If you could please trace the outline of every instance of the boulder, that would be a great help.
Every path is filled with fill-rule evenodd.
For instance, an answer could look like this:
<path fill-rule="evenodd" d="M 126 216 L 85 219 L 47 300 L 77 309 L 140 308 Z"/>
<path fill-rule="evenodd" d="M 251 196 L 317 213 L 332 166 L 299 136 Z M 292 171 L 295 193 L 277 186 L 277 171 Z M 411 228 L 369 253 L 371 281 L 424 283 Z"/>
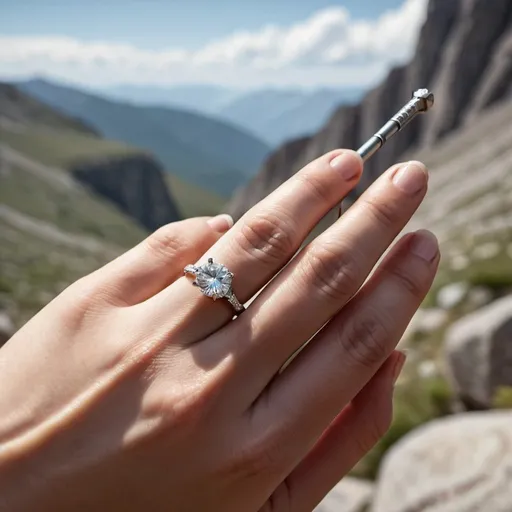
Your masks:
<path fill-rule="evenodd" d="M 374 485 L 370 482 L 348 477 L 342 480 L 326 497 L 322 502 L 315 510 L 315 512 L 362 512 L 366 510 L 371 501 L 374 490 Z"/>
<path fill-rule="evenodd" d="M 0 347 L 13 335 L 15 331 L 15 327 L 12 321 L 6 312 L 0 310 Z"/>
<path fill-rule="evenodd" d="M 388 452 L 382 464 L 373 503 L 372 512 L 508 512 L 512 509 L 512 412 L 474 412 L 435 421 L 414 431 L 399 442 Z"/>
<path fill-rule="evenodd" d="M 464 299 L 469 291 L 469 285 L 464 282 L 457 282 L 445 286 L 438 291 L 436 300 L 439 307 L 445 310 L 451 309 L 455 307 L 461 303 Z"/>
<path fill-rule="evenodd" d="M 468 409 L 486 409 L 491 408 L 493 399 L 498 388 L 505 386 L 512 386 L 512 295 L 496 301 L 472 314 L 465 317 L 453 324 L 447 334 L 445 350 L 450 375 L 456 395 Z"/>

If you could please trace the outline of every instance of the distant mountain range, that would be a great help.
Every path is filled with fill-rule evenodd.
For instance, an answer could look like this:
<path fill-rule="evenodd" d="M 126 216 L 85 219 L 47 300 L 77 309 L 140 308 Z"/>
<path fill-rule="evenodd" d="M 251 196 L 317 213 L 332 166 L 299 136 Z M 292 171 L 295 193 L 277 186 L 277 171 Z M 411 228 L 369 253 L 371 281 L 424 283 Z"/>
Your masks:
<path fill-rule="evenodd" d="M 357 102 L 364 92 L 359 88 L 326 88 L 309 90 L 303 89 L 264 89 L 252 91 L 245 91 L 208 85 L 193 85 L 166 87 L 127 85 L 102 90 L 108 96 L 142 105 L 163 105 L 182 108 L 195 111 L 231 122 L 253 133 L 271 146 L 275 146 L 290 138 L 310 134 L 318 130 L 331 114 L 340 104 Z"/>
<path fill-rule="evenodd" d="M 16 84 L 20 89 L 66 115 L 82 120 L 106 138 L 121 141 L 151 152 L 161 161 L 165 168 L 185 181 L 227 197 L 248 180 L 256 171 L 271 148 L 256 137 L 232 124 L 196 113 L 170 107 L 140 106 L 118 101 L 109 100 L 91 93 L 39 79 Z"/>
<path fill-rule="evenodd" d="M 238 98 L 244 95 L 243 91 L 213 85 L 193 84 L 186 85 L 166 86 L 142 85 L 121 85 L 99 89 L 100 94 L 119 100 L 132 102 L 136 104 L 149 106 L 160 105 L 189 110 L 209 115 L 214 115 Z"/>

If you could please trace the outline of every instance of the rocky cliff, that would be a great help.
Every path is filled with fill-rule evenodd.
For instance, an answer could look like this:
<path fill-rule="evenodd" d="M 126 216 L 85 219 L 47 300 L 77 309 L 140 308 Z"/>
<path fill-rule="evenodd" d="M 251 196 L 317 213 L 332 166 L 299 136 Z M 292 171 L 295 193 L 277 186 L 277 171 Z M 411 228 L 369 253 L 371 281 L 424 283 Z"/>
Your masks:
<path fill-rule="evenodd" d="M 429 115 L 417 120 L 393 139 L 366 165 L 364 177 L 356 193 L 360 192 L 390 165 L 413 150 L 434 145 L 453 131 L 472 122 L 484 109 L 512 95 L 512 0 L 430 0 L 427 17 L 419 36 L 415 54 L 409 64 L 392 69 L 385 80 L 367 94 L 358 105 L 339 107 L 321 131 L 312 136 L 287 143 L 270 156 L 261 170 L 248 186 L 238 193 L 231 204 L 231 213 L 237 218 L 309 161 L 330 150 L 340 147 L 356 148 L 369 137 L 408 100 L 412 91 L 420 87 L 428 87 L 436 93 L 436 107 Z"/>
<path fill-rule="evenodd" d="M 112 158 L 104 158 L 72 165 L 70 169 L 76 179 L 94 192 L 118 206 L 120 210 L 137 221 L 148 230 L 154 230 L 167 223 L 179 220 L 181 216 L 171 196 L 164 177 L 164 171 L 158 162 L 151 156 L 142 154 L 135 154 L 127 156 Z"/>

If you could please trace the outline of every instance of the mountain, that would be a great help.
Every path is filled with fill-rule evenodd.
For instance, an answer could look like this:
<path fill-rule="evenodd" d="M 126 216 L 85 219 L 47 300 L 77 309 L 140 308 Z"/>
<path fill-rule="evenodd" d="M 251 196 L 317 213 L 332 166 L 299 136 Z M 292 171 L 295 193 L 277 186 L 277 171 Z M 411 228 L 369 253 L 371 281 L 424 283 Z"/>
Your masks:
<path fill-rule="evenodd" d="M 251 182 L 236 196 L 231 205 L 231 213 L 237 218 L 309 161 L 330 150 L 341 147 L 356 148 L 368 138 L 408 100 L 412 91 L 426 86 L 436 94 L 436 104 L 432 112 L 415 121 L 393 139 L 366 164 L 363 178 L 355 194 L 359 193 L 390 165 L 423 147 L 433 147 L 454 131 L 475 122 L 484 110 L 511 96 L 512 63 L 510 57 L 512 46 L 512 1 L 506 0 L 430 0 L 426 22 L 421 31 L 414 57 L 409 64 L 392 69 L 383 82 L 365 95 L 362 101 L 352 106 L 340 106 L 318 133 L 285 144 L 274 152 Z"/>
<path fill-rule="evenodd" d="M 104 140 L 80 122 L 65 117 L 43 105 L 37 105 L 37 102 L 11 85 L 0 83 L 0 113 L 2 121 L 0 132 L 2 143 L 11 149 L 4 148 L 4 154 L 12 155 L 21 151 L 24 156 L 14 157 L 17 162 L 30 158 L 43 165 L 57 165 L 68 169 L 76 180 L 84 184 L 97 195 L 106 199 L 145 228 L 152 230 L 163 224 L 180 219 L 180 214 L 166 182 L 164 169 L 152 156 L 144 152 L 113 141 Z M 32 169 L 38 164 L 32 163 Z"/>
<path fill-rule="evenodd" d="M 359 99 L 362 92 L 358 89 L 320 89 L 311 91 L 295 89 L 266 89 L 244 95 L 232 101 L 216 112 L 218 116 L 241 126 L 245 126 L 273 147 L 288 139 L 313 133 L 319 129 L 336 107 L 343 103 L 351 103 Z"/>
<path fill-rule="evenodd" d="M 237 90 L 218 86 L 203 84 L 194 84 L 170 86 L 136 85 L 127 84 L 102 89 L 102 94 L 112 98 L 141 105 L 160 105 L 193 111 L 208 115 L 214 115 L 226 105 L 240 96 L 241 92 Z"/>
<path fill-rule="evenodd" d="M 9 121 L 24 124 L 35 124 L 61 130 L 71 130 L 75 132 L 95 137 L 99 135 L 97 131 L 80 119 L 74 119 L 68 116 L 62 116 L 53 109 L 23 93 L 16 87 L 12 85 L 0 82 L 0 114 L 4 122 Z"/>
<path fill-rule="evenodd" d="M 108 198 L 81 184 L 70 171 L 47 164 L 60 154 L 64 158 L 80 148 L 82 158 L 91 150 L 96 155 L 123 157 L 133 154 L 133 150 L 121 144 L 104 141 L 83 123 L 59 114 L 8 84 L 0 84 L 0 229 L 2 241 L 0 245 L 0 310 L 6 310 L 16 325 L 20 326 L 72 281 L 97 268 L 145 237 L 145 230 L 139 222 L 122 211 L 121 207 Z M 129 181 L 128 176 L 121 176 L 122 180 Z M 140 192 L 135 187 L 134 197 Z"/>
<path fill-rule="evenodd" d="M 258 167 L 269 150 L 268 146 L 250 134 L 226 123 L 187 111 L 162 107 L 137 106 L 116 101 L 111 101 L 89 93 L 43 80 L 31 80 L 17 85 L 24 91 L 67 115 L 82 119 L 107 138 L 121 141 L 150 151 L 162 162 L 165 167 L 184 181 L 198 185 L 226 197 L 247 181 Z"/>
<path fill-rule="evenodd" d="M 259 90 L 240 90 L 208 85 L 195 85 L 160 87 L 155 86 L 125 85 L 102 90 L 105 95 L 142 105 L 161 105 L 190 110 L 216 117 L 234 124 L 254 134 L 273 148 L 287 139 L 317 131 L 336 107 L 343 103 L 351 103 L 357 101 L 363 92 L 358 88 L 324 88 L 314 89 L 286 88 L 278 89 L 266 88 Z"/>

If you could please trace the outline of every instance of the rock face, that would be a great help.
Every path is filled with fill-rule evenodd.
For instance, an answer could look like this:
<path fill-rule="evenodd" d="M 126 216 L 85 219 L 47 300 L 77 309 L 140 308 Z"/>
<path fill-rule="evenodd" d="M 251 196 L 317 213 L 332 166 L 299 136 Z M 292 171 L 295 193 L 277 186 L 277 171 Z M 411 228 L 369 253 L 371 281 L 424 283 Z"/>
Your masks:
<path fill-rule="evenodd" d="M 508 296 L 456 322 L 449 330 L 446 341 L 446 354 L 451 375 L 456 393 L 464 405 L 471 409 L 486 409 L 491 407 L 493 399 L 498 388 L 504 386 L 512 386 L 512 296 Z"/>
<path fill-rule="evenodd" d="M 348 477 L 342 480 L 326 497 L 322 502 L 315 510 L 315 512 L 363 512 L 370 503 L 372 499 L 374 491 L 374 487 L 372 483 Z"/>
<path fill-rule="evenodd" d="M 180 215 L 170 193 L 164 177 L 164 171 L 152 157 L 143 155 L 131 156 L 80 163 L 72 167 L 71 170 L 76 179 L 100 195 L 117 205 L 121 210 L 136 220 L 143 226 L 150 230 L 154 230 L 163 225 L 180 219 Z"/>
<path fill-rule="evenodd" d="M 362 192 L 381 172 L 412 150 L 431 145 L 466 123 L 475 115 L 499 101 L 509 98 L 511 94 L 512 62 L 512 2 L 508 0 L 430 0 L 427 18 L 419 36 L 415 55 L 408 65 L 394 68 L 380 85 L 368 93 L 358 105 L 340 107 L 318 134 L 283 146 L 272 155 L 251 183 L 236 196 L 229 211 L 237 218 L 298 170 L 307 162 L 330 150 L 341 147 L 356 148 L 370 136 L 410 98 L 411 91 L 421 87 L 429 87 L 436 94 L 436 106 L 431 113 L 415 121 L 393 139 L 366 164 L 364 176 L 355 194 Z"/>
<path fill-rule="evenodd" d="M 384 460 L 379 477 L 372 512 L 509 512 L 512 508 L 512 495 L 510 491 L 512 484 L 512 412 L 490 412 L 465 414 L 443 420 L 439 420 L 415 431 L 394 446 Z"/>

